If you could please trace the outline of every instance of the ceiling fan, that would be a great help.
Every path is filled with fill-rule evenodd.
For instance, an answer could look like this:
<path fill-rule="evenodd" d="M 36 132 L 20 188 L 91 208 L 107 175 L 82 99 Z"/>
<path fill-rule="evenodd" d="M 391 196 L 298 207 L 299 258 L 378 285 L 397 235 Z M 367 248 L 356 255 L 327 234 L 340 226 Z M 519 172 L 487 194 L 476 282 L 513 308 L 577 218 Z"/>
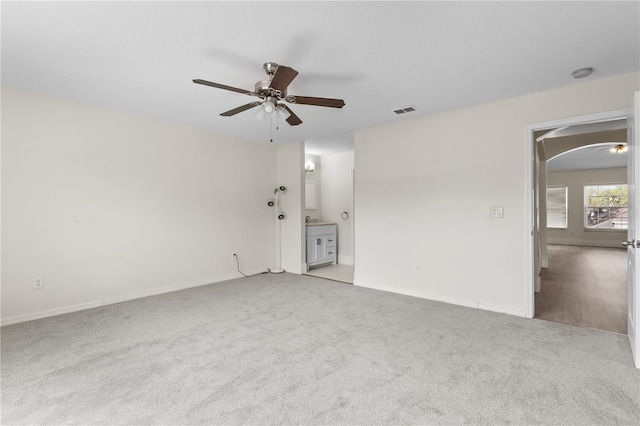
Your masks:
<path fill-rule="evenodd" d="M 278 113 L 289 125 L 294 126 L 303 123 L 283 101 L 294 104 L 299 104 L 338 108 L 342 108 L 345 104 L 342 99 L 321 98 L 292 95 L 287 94 L 287 87 L 299 73 L 292 68 L 271 62 L 266 62 L 263 67 L 268 76 L 268 80 L 259 81 L 255 85 L 254 92 L 199 79 L 193 79 L 194 83 L 236 92 L 260 98 L 262 100 L 252 102 L 222 113 L 219 115 L 228 117 L 258 106 L 263 106 L 256 114 L 260 119 L 274 112 Z"/>
<path fill-rule="evenodd" d="M 608 151 L 612 153 L 622 154 L 626 152 L 628 148 L 626 143 L 614 142 L 610 143 L 606 143 L 598 144 L 590 148 L 599 151 Z"/>

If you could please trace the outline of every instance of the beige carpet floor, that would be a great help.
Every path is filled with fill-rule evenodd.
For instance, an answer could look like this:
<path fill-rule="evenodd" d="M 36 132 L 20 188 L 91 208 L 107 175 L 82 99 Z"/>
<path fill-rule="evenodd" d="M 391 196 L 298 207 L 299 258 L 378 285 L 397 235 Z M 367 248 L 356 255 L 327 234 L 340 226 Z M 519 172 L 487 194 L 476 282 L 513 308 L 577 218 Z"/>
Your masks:
<path fill-rule="evenodd" d="M 475 424 L 636 425 L 640 423 L 640 372 L 633 367 L 626 336 L 538 320 L 531 320 L 372 290 L 306 276 L 282 274 L 239 279 L 1 328 L 1 424 L 76 424 L 89 425 L 320 424 Z"/>

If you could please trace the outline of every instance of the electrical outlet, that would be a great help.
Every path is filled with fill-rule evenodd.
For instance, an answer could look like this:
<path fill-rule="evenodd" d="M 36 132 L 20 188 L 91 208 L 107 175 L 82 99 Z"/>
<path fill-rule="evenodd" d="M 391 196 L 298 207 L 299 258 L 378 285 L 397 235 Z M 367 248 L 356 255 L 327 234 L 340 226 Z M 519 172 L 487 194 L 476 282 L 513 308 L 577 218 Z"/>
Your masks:
<path fill-rule="evenodd" d="M 40 277 L 34 277 L 33 280 L 33 289 L 43 289 L 44 287 L 44 280 L 42 276 L 38 276 Z"/>
<path fill-rule="evenodd" d="M 417 265 L 416 266 L 416 273 L 421 273 L 421 265 L 419 264 Z"/>

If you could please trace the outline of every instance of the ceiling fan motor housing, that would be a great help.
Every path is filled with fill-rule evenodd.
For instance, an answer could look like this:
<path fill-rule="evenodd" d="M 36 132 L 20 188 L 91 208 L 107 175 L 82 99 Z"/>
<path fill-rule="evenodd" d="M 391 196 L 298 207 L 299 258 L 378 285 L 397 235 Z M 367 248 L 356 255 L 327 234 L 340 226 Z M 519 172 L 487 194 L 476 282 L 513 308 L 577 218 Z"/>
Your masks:
<path fill-rule="evenodd" d="M 263 80 L 265 81 L 260 81 L 255 84 L 255 88 L 254 92 L 259 96 L 263 98 L 266 97 L 274 97 L 280 100 L 284 99 L 287 95 L 287 91 L 286 90 L 283 92 L 270 88 L 271 80 Z"/>

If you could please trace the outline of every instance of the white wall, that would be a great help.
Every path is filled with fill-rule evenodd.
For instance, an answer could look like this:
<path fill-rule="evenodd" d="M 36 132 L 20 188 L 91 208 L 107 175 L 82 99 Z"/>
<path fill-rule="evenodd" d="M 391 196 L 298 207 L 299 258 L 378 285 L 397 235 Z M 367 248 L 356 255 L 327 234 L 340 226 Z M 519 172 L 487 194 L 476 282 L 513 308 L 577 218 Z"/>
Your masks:
<path fill-rule="evenodd" d="M 355 284 L 459 304 L 520 315 L 524 315 L 528 279 L 527 260 L 531 231 L 527 218 L 527 200 L 532 189 L 526 187 L 525 159 L 527 150 L 526 125 L 547 121 L 630 107 L 633 93 L 639 89 L 640 74 L 634 73 L 607 79 L 603 79 L 520 97 L 358 131 L 355 135 L 356 183 L 356 265 Z M 490 206 L 504 206 L 504 219 L 493 219 L 489 217 Z"/>
<path fill-rule="evenodd" d="M 547 173 L 547 186 L 568 186 L 568 225 L 567 229 L 548 228 L 548 244 L 556 244 L 622 248 L 621 242 L 626 240 L 626 230 L 610 231 L 584 231 L 584 186 L 600 184 L 623 184 L 627 182 L 627 168 L 623 168 L 574 171 L 551 172 Z"/>
<path fill-rule="evenodd" d="M 353 185 L 354 151 L 322 155 L 323 170 L 321 176 L 321 196 L 322 202 L 320 215 L 323 222 L 336 222 L 338 229 L 338 263 L 353 265 L 353 240 L 352 227 L 354 215 L 353 208 Z M 347 220 L 342 219 L 341 214 L 344 210 L 350 215 Z"/>
<path fill-rule="evenodd" d="M 304 209 L 303 187 L 304 183 L 304 143 L 292 143 L 284 145 L 277 146 L 277 185 L 283 185 L 287 187 L 287 191 L 281 196 L 282 208 L 286 215 L 286 219 L 281 221 L 281 246 L 282 268 L 289 272 L 299 274 L 303 273 L 303 265 L 305 253 L 303 246 L 304 240 L 304 219 L 303 215 Z"/>
<path fill-rule="evenodd" d="M 232 253 L 239 253 L 242 268 L 248 272 L 263 269 L 274 263 L 274 225 L 272 210 L 265 204 L 276 184 L 276 149 L 269 145 L 252 143 L 164 122 L 4 87 L 2 93 L 2 324 L 213 282 L 238 276 Z M 32 277 L 44 275 L 45 289 L 32 290 Z"/>

